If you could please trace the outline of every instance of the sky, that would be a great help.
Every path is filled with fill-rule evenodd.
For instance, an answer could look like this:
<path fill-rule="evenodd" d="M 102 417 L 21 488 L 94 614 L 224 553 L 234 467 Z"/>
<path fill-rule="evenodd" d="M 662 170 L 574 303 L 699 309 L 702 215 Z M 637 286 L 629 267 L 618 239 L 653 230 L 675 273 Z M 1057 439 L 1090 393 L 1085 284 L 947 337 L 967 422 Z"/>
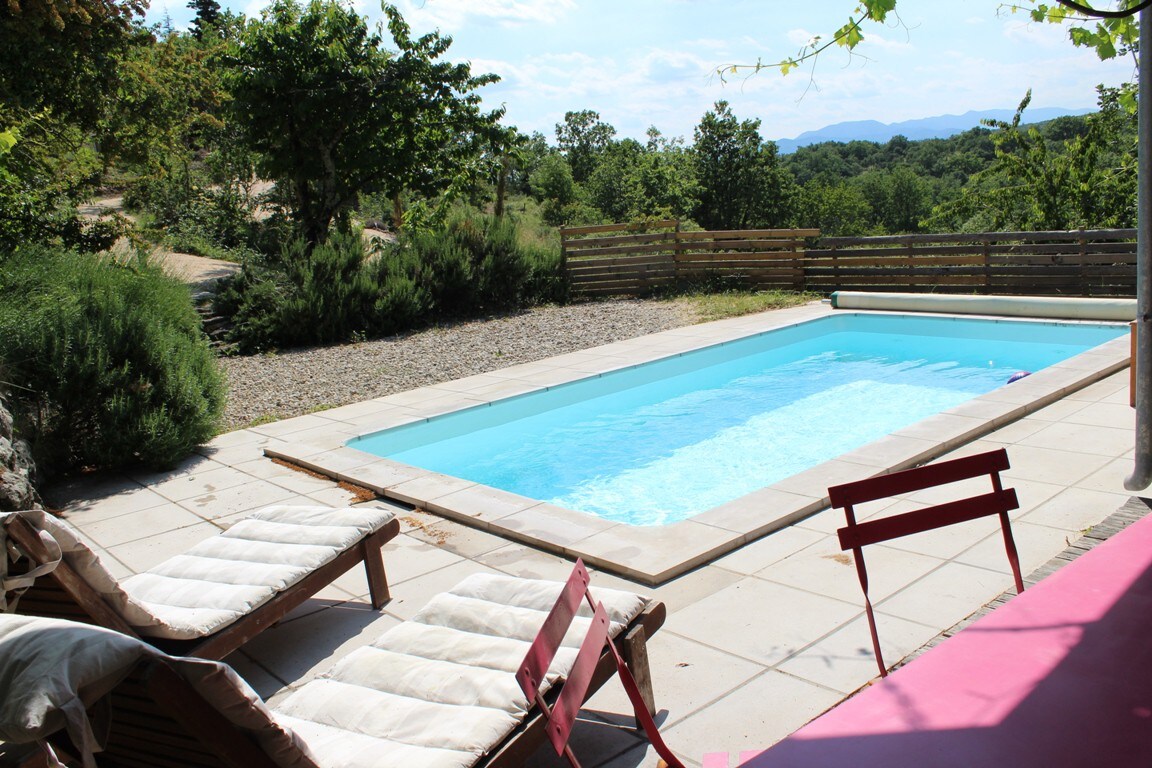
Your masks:
<path fill-rule="evenodd" d="M 650 125 L 667 137 L 683 137 L 691 144 L 693 129 L 717 100 L 727 100 L 738 119 L 759 118 L 764 139 L 793 138 L 803 132 L 846 121 L 875 120 L 886 123 L 985 109 L 1014 109 L 1031 88 L 1033 107 L 1094 108 L 1097 84 L 1114 85 L 1136 79 L 1134 58 L 1101 62 L 1092 51 L 1073 47 L 1063 27 L 1031 23 L 1023 13 L 1010 13 L 1001 0 L 898 0 L 897 16 L 883 25 L 867 23 L 864 40 L 851 55 L 838 48 L 784 77 L 776 70 L 720 77 L 714 73 L 725 65 L 775 62 L 793 55 L 815 35 L 828 39 L 855 8 L 856 0 L 724 0 L 400 0 L 396 3 L 416 35 L 436 30 L 454 38 L 446 59 L 471 62 L 474 73 L 496 73 L 502 80 L 481 90 L 487 108 L 505 107 L 505 125 L 516 125 L 523 133 L 541 132 L 554 144 L 555 127 L 567 111 L 592 109 L 617 130 L 617 136 L 643 140 Z M 147 20 L 157 23 L 167 14 L 176 27 L 185 26 L 193 14 L 181 0 L 153 0 Z M 225 7 L 255 18 L 267 0 L 220 0 Z M 355 7 L 374 24 L 380 19 L 379 6 L 368 0 L 353 0 Z"/>

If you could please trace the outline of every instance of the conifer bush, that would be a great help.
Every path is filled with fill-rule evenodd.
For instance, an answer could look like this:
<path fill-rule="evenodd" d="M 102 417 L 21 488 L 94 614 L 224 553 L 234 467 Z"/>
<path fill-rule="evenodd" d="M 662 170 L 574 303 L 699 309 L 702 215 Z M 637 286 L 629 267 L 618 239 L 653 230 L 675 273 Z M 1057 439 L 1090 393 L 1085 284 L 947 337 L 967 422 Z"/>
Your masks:
<path fill-rule="evenodd" d="M 0 351 L 22 435 L 30 440 L 39 465 L 53 472 L 86 467 L 116 468 L 141 463 L 157 468 L 169 467 L 216 434 L 224 406 L 225 385 L 185 285 L 140 262 L 124 266 L 102 257 L 49 247 L 23 248 L 0 258 Z"/>
<path fill-rule="evenodd" d="M 558 249 L 540 244 L 524 244 L 513 221 L 498 218 L 458 216 L 439 229 L 407 235 L 370 253 L 357 232 L 333 232 L 325 242 L 311 248 L 301 239 L 289 243 L 273 258 L 250 259 L 218 294 L 215 309 L 233 321 L 231 340 L 245 353 L 281 347 L 316 345 L 379 337 L 432 324 L 439 320 L 478 316 L 484 313 L 506 311 L 545 302 L 563 300 L 565 294 Z"/>

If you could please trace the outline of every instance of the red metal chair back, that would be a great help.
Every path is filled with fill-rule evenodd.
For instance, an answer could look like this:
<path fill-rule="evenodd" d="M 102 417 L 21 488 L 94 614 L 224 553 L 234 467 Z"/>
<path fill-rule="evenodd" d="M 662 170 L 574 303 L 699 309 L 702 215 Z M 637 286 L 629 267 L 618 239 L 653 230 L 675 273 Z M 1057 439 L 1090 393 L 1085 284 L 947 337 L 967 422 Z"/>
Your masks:
<path fill-rule="evenodd" d="M 685 768 L 663 741 L 633 676 L 616 645 L 608 639 L 609 622 L 603 605 L 594 601 L 589 591 L 589 576 L 582 560 L 577 560 L 574 569 L 517 671 L 516 678 L 525 695 L 539 707 L 547 720 L 546 732 L 558 755 L 565 756 L 573 768 L 581 768 L 567 743 L 576 717 L 587 696 L 594 674 L 606 647 L 613 657 L 617 672 L 632 704 L 637 720 L 660 756 L 670 768 Z M 594 615 L 572 668 L 562 686 L 554 705 L 550 706 L 541 691 L 541 684 L 580 606 L 586 600 Z"/>
<path fill-rule="evenodd" d="M 1003 489 L 999 473 L 1010 466 L 1006 449 L 988 452 L 832 487 L 828 491 L 832 507 L 844 509 L 847 525 L 837 531 L 842 550 L 852 550 L 865 600 L 865 607 L 880 676 L 887 676 L 887 670 L 881 653 L 873 609 L 868 592 L 868 578 L 862 548 L 868 545 L 992 515 L 999 515 L 1007 555 L 1018 593 L 1024 589 L 1016 547 L 1012 534 L 1008 512 L 1019 507 L 1015 489 Z M 864 522 L 856 522 L 854 505 L 978 477 L 986 474 L 991 480 L 992 492 Z"/>

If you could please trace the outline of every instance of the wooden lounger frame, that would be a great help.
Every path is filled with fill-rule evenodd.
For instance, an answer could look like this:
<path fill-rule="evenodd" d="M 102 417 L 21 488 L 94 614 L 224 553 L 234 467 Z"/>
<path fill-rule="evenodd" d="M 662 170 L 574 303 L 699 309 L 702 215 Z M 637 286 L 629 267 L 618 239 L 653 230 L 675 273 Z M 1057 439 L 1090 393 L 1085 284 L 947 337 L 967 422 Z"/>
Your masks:
<path fill-rule="evenodd" d="M 94 723 L 101 709 L 101 721 L 109 724 L 105 750 L 96 756 L 101 766 L 116 768 L 276 768 L 276 763 L 258 746 L 252 735 L 230 722 L 175 671 L 167 658 L 153 658 L 140 662 L 106 699 L 89 709 Z M 614 642 L 627 662 L 649 705 L 653 702 L 645 639 L 660 628 L 667 616 L 664 604 L 651 601 Z M 538 707 L 533 707 L 524 721 L 478 763 L 476 768 L 520 768 L 547 739 L 545 728 L 548 722 Z M 617 672 L 614 654 L 607 648 L 594 669 L 589 697 Z M 79 764 L 63 730 L 49 739 L 58 756 L 68 763 Z M 546 699 L 553 703 L 563 689 L 563 683 L 553 686 Z"/>
<path fill-rule="evenodd" d="M 20 597 L 17 610 L 22 614 L 74 620 L 105 627 L 142 640 L 171 654 L 219 660 L 243 645 L 362 561 L 365 565 L 372 606 L 378 610 L 391 598 L 381 551 L 382 545 L 399 535 L 399 520 L 394 518 L 378 530 L 367 535 L 333 559 L 244 616 L 213 634 L 194 640 L 168 640 L 141 635 L 128 624 L 99 593 L 62 560 L 49 575 L 40 577 L 32 587 Z M 28 558 L 30 568 L 51 560 L 35 527 L 20 516 L 11 516 L 6 523 L 7 535 Z"/>

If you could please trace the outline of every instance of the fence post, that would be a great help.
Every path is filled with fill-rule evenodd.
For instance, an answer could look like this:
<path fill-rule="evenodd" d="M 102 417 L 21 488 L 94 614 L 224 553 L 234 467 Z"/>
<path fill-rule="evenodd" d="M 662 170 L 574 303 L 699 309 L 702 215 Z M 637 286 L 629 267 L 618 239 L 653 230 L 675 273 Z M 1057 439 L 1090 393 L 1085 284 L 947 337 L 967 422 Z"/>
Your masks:
<path fill-rule="evenodd" d="M 992 284 L 992 271 L 990 263 L 991 247 L 991 240 L 988 238 L 984 238 L 981 243 L 984 279 L 984 294 L 988 295 L 993 293 Z"/>
<path fill-rule="evenodd" d="M 1087 247 L 1088 241 L 1084 229 L 1081 227 L 1078 241 L 1079 247 L 1079 260 L 1080 264 L 1079 269 L 1081 292 L 1081 296 L 1088 296 L 1092 295 L 1090 289 L 1090 280 L 1087 267 L 1087 259 L 1088 251 Z"/>
<path fill-rule="evenodd" d="M 567 244 L 566 228 L 560 228 L 559 230 L 561 253 L 561 272 L 567 277 L 568 269 Z"/>

